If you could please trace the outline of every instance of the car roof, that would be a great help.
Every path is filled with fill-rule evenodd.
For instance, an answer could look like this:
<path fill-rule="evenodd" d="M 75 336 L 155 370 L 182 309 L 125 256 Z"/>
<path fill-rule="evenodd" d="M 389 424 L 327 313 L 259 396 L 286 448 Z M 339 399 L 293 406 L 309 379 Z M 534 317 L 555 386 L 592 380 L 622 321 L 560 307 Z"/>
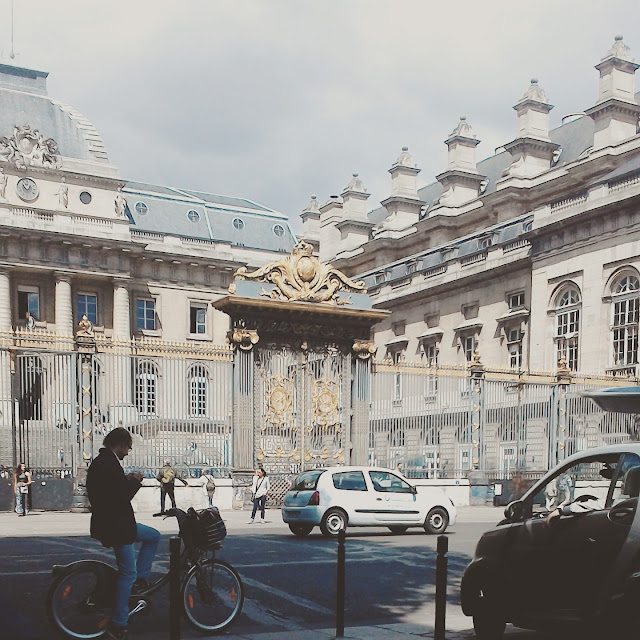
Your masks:
<path fill-rule="evenodd" d="M 368 466 L 364 465 L 358 466 L 353 465 L 351 466 L 342 466 L 322 467 L 318 467 L 314 469 L 308 469 L 301 473 L 316 471 L 327 471 L 333 473 L 337 472 L 354 471 L 362 471 L 366 470 L 373 471 L 393 472 L 393 470 L 388 468 L 380 467 Z"/>

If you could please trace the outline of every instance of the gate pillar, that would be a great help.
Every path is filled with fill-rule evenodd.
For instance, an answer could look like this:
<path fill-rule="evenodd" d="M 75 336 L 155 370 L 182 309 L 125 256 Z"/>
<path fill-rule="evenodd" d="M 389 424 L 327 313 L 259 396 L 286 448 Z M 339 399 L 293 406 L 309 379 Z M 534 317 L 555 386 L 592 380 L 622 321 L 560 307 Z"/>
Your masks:
<path fill-rule="evenodd" d="M 253 440 L 254 423 L 253 418 L 253 393 L 254 383 L 253 379 L 254 357 L 253 347 L 258 342 L 259 338 L 257 331 L 243 328 L 236 328 L 229 332 L 228 339 L 234 348 L 233 375 L 233 441 L 233 466 L 237 469 L 252 469 L 254 463 Z"/>

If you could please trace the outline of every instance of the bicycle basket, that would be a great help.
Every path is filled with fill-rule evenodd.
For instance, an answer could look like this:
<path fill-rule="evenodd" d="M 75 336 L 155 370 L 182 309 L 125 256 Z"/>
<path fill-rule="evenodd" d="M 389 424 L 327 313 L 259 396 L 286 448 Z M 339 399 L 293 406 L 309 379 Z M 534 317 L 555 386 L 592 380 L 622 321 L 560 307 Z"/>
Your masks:
<path fill-rule="evenodd" d="M 203 549 L 214 549 L 227 535 L 226 527 L 217 507 L 211 507 L 197 512 L 197 525 L 194 529 L 194 542 L 197 547 Z"/>

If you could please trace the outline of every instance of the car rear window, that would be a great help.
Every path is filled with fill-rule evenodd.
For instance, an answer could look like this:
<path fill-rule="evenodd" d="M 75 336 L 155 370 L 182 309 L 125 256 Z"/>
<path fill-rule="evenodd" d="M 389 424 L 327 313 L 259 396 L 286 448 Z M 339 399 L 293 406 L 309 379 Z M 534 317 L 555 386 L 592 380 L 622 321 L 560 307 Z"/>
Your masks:
<path fill-rule="evenodd" d="M 319 470 L 313 470 L 301 474 L 294 479 L 289 490 L 292 491 L 316 490 L 318 479 L 324 472 L 324 468 Z"/>
<path fill-rule="evenodd" d="M 367 491 L 367 489 L 363 473 L 360 471 L 351 471 L 347 472 L 333 473 L 333 484 L 336 489 L 358 491 Z"/>

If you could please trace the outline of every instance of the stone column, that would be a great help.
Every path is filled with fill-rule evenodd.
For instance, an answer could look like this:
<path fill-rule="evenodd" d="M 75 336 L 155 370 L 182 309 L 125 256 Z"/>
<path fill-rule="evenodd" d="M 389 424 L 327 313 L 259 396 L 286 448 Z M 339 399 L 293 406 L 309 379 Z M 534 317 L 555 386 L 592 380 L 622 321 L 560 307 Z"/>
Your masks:
<path fill-rule="evenodd" d="M 72 305 L 71 282 L 71 276 L 66 273 L 55 273 L 55 313 L 56 333 L 73 336 L 73 316 Z"/>
<path fill-rule="evenodd" d="M 11 312 L 10 289 L 9 269 L 0 269 L 0 331 L 6 331 L 11 330 L 12 323 Z"/>
<path fill-rule="evenodd" d="M 128 281 L 118 280 L 114 280 L 113 313 L 113 334 L 114 338 L 124 340 L 129 340 L 131 336 L 130 323 L 130 312 L 129 285 Z"/>

